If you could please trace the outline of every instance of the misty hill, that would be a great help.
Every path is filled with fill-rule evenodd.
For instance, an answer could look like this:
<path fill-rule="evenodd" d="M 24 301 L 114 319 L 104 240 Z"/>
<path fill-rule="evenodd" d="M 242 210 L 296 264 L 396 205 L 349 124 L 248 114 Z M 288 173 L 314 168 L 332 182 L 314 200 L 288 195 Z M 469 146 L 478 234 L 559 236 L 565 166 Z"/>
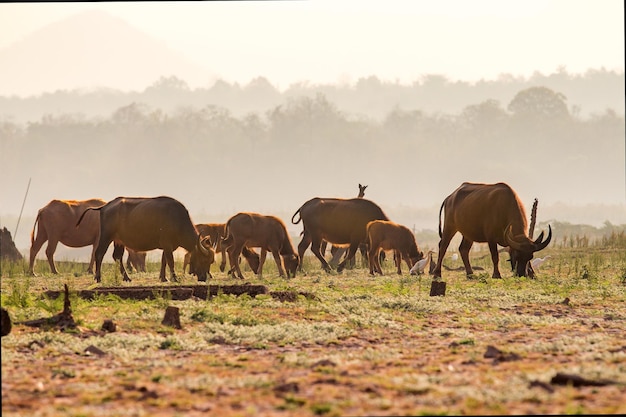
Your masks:
<path fill-rule="evenodd" d="M 624 114 L 625 73 L 591 68 L 583 74 L 572 74 L 562 67 L 552 74 L 536 73 L 527 78 L 503 74 L 496 80 L 484 80 L 474 83 L 450 80 L 438 74 L 423 74 L 410 85 L 381 80 L 375 75 L 359 79 L 352 85 L 318 85 L 303 81 L 280 91 L 263 74 L 243 85 L 216 80 L 213 74 L 171 48 L 163 41 L 147 35 L 123 20 L 100 11 L 86 11 L 49 25 L 0 51 L 0 65 L 3 75 L 0 79 L 0 117 L 21 123 L 40 120 L 44 115 L 79 114 L 88 117 L 109 117 L 115 110 L 134 102 L 147 104 L 171 115 L 183 108 L 200 108 L 210 105 L 223 107 L 237 117 L 252 113 L 262 114 L 275 107 L 304 96 L 313 98 L 321 93 L 341 110 L 357 117 L 383 120 L 393 109 L 414 110 L 430 113 L 458 114 L 469 106 L 489 100 L 496 100 L 506 106 L 519 91 L 536 86 L 545 86 L 563 95 L 573 115 L 585 117 L 611 109 L 620 115 Z M 11 91 L 29 91 L 27 97 L 12 96 Z M 207 86 L 194 89 L 189 88 L 190 84 Z"/>
<path fill-rule="evenodd" d="M 113 86 L 125 90 L 154 81 L 162 75 L 174 75 L 195 81 L 202 80 L 207 84 L 214 80 L 209 71 L 192 62 L 180 53 L 168 47 L 166 42 L 154 38 L 142 32 L 121 19 L 112 16 L 105 12 L 93 10 L 77 14 L 44 27 L 10 46 L 0 50 L 0 67 L 3 75 L 0 81 L 0 95 L 12 91 L 27 91 L 34 95 L 49 91 L 52 87 L 60 90 L 89 89 Z"/>

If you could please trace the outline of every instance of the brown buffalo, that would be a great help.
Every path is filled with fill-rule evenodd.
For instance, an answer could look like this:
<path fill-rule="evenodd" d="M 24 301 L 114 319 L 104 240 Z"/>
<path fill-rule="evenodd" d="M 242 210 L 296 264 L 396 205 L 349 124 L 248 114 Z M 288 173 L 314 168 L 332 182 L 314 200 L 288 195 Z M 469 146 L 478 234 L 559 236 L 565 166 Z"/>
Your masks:
<path fill-rule="evenodd" d="M 311 250 L 320 261 L 325 271 L 330 271 L 330 266 L 320 252 L 321 243 L 325 240 L 333 244 L 338 244 L 342 245 L 349 244 L 348 254 L 338 266 L 336 271 L 341 272 L 345 267 L 346 263 L 352 259 L 360 245 L 366 243 L 367 236 L 366 231 L 367 223 L 374 220 L 389 220 L 381 208 L 372 201 L 362 198 L 343 199 L 337 198 L 320 198 L 316 197 L 304 203 L 294 214 L 291 220 L 293 224 L 297 224 L 302 220 L 304 229 L 302 239 L 298 247 L 298 253 L 301 260 L 307 248 L 311 245 Z M 297 221 L 294 219 L 299 216 Z"/>
<path fill-rule="evenodd" d="M 267 216 L 256 213 L 242 212 L 231 217 L 226 224 L 226 236 L 222 242 L 228 253 L 231 268 L 229 272 L 243 279 L 238 260 L 243 248 L 260 247 L 261 251 L 257 275 L 262 278 L 262 270 L 268 250 L 272 253 L 281 277 L 285 277 L 285 269 L 288 277 L 294 277 L 299 264 L 299 258 L 296 254 L 283 221 L 275 216 Z"/>
<path fill-rule="evenodd" d="M 0 258 L 9 260 L 14 262 L 19 261 L 23 259 L 22 255 L 16 247 L 11 235 L 10 231 L 4 226 L 0 231 Z"/>
<path fill-rule="evenodd" d="M 194 226 L 203 237 L 209 236 L 212 242 L 215 246 L 216 253 L 221 253 L 220 271 L 224 271 L 226 266 L 227 256 L 222 245 L 222 240 L 225 236 L 225 223 L 201 223 Z M 242 254 L 248 263 L 252 271 L 256 274 L 258 270 L 259 262 L 259 255 L 254 251 L 246 247 L 242 248 Z M 184 256 L 183 273 L 184 273 L 189 262 L 191 254 L 189 252 Z"/>
<path fill-rule="evenodd" d="M 552 235 L 551 226 L 546 240 L 542 241 L 544 233 L 542 232 L 534 242 L 527 235 L 528 227 L 524 208 L 516 193 L 506 183 L 488 184 L 469 183 L 465 182 L 444 200 L 440 208 L 439 217 L 439 232 L 440 238 L 437 264 L 433 272 L 434 278 L 441 277 L 441 266 L 447 248 L 453 236 L 459 231 L 463 236 L 459 251 L 468 276 L 472 275 L 473 271 L 469 261 L 469 252 L 473 242 L 487 242 L 489 247 L 494 268 L 492 278 L 501 278 L 498 266 L 499 258 L 497 245 L 510 247 L 510 254 L 518 276 L 535 276 L 529 263 L 535 252 L 544 249 L 550 242 Z M 441 224 L 441 214 L 445 207 L 445 220 L 443 230 Z"/>
<path fill-rule="evenodd" d="M 89 274 L 93 272 L 94 257 L 100 229 L 98 212 L 89 212 L 84 218 L 79 227 L 76 227 L 77 220 L 87 208 L 100 206 L 106 203 L 103 199 L 90 199 L 88 200 L 53 200 L 39 210 L 31 234 L 31 242 L 29 266 L 29 274 L 34 275 L 33 269 L 36 255 L 47 240 L 46 254 L 52 273 L 58 274 L 53 257 L 59 242 L 69 247 L 75 248 L 93 245 L 91 257 L 88 269 Z M 35 237 L 35 228 L 37 232 Z"/>
<path fill-rule="evenodd" d="M 375 276 L 375 273 L 383 274 L 380 263 L 379 251 L 389 251 L 393 249 L 397 267 L 397 273 L 401 275 L 401 264 L 403 259 L 408 266 L 409 270 L 420 260 L 425 256 L 419 249 L 414 235 L 411 230 L 404 226 L 391 221 L 377 220 L 368 223 L 366 228 L 367 232 L 369 251 L 369 260 L 370 274 Z"/>
<path fill-rule="evenodd" d="M 329 263 L 330 266 L 335 266 L 339 263 L 339 259 L 347 252 L 349 245 L 332 245 L 330 250 L 332 257 Z M 368 185 L 361 185 L 359 182 L 358 186 L 359 190 L 357 197 L 360 198 L 364 198 L 366 187 L 367 189 Z M 358 248 L 364 261 L 367 257 L 367 249 L 365 244 L 361 244 Z M 327 242 L 323 240 L 320 251 L 323 255 L 326 252 Z M 355 258 L 352 258 L 348 265 L 352 269 L 355 265 Z M 381 252 L 381 256 L 384 256 L 384 252 Z"/>
<path fill-rule="evenodd" d="M 210 266 L 214 261 L 214 252 L 209 238 L 202 238 L 194 226 L 186 208 L 182 203 L 170 197 L 161 196 L 152 198 L 138 197 L 119 197 L 99 207 L 86 209 L 77 222 L 77 227 L 90 212 L 100 211 L 100 234 L 95 255 L 95 282 L 101 282 L 101 267 L 103 258 L 111 242 L 114 242 L 113 259 L 119 262 L 120 269 L 125 281 L 130 281 L 122 260 L 125 247 L 140 251 L 163 249 L 160 275 L 161 281 L 166 281 L 165 270 L 167 265 L 173 280 L 177 279 L 174 269 L 173 253 L 179 246 L 191 252 L 190 265 L 199 281 L 206 281 L 210 273 Z"/>
<path fill-rule="evenodd" d="M 146 272 L 146 258 L 147 252 L 139 252 L 129 248 L 126 248 L 128 255 L 126 265 L 126 269 L 132 271 L 133 267 L 137 272 Z"/>

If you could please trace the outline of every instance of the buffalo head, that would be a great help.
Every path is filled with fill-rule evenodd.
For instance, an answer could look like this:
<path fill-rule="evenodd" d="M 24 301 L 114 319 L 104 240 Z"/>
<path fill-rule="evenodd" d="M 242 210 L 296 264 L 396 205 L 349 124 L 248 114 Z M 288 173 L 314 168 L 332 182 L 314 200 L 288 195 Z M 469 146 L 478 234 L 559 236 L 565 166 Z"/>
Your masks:
<path fill-rule="evenodd" d="M 189 268 L 190 275 L 191 274 L 197 275 L 199 281 L 207 281 L 207 276 L 211 279 L 210 268 L 215 259 L 215 254 L 214 249 L 211 243 L 210 237 L 203 238 L 199 236 L 196 248 L 191 253 Z"/>
<path fill-rule="evenodd" d="M 283 262 L 287 276 L 288 277 L 293 277 L 295 278 L 297 270 L 299 266 L 300 260 L 299 256 L 295 254 L 290 254 L 286 255 L 283 255 Z"/>
<path fill-rule="evenodd" d="M 534 272 L 529 262 L 533 258 L 534 252 L 542 250 L 550 243 L 552 236 L 551 228 L 549 225 L 549 232 L 547 238 L 543 240 L 544 234 L 543 230 L 535 241 L 532 240 L 524 234 L 513 235 L 512 230 L 512 226 L 509 226 L 505 232 L 504 238 L 505 242 L 509 247 L 510 260 L 512 269 L 518 276 L 527 276 L 534 279 Z"/>

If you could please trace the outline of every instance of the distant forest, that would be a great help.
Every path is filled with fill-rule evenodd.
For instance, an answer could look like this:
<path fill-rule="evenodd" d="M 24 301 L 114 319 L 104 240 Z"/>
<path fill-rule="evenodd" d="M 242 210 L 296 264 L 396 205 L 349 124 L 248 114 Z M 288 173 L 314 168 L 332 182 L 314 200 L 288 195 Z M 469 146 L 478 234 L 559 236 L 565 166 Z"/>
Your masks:
<path fill-rule="evenodd" d="M 321 94 L 338 109 L 355 117 L 382 121 L 393 109 L 414 110 L 426 113 L 460 114 L 466 107 L 490 100 L 499 101 L 505 108 L 517 93 L 531 87 L 543 86 L 563 95 L 569 111 L 574 116 L 588 117 L 593 114 L 600 114 L 610 109 L 624 116 L 625 73 L 592 68 L 583 74 L 570 74 L 563 68 L 547 76 L 538 72 L 528 78 L 502 74 L 498 80 L 471 83 L 460 81 L 453 82 L 441 75 L 425 75 L 411 85 L 407 85 L 380 80 L 375 76 L 360 79 L 353 85 L 316 85 L 306 82 L 293 84 L 282 93 L 263 77 L 258 77 L 246 85 L 232 84 L 219 80 L 209 88 L 190 89 L 185 81 L 173 76 L 160 78 L 141 92 L 123 92 L 111 89 L 80 90 L 48 92 L 25 98 L 0 96 L 0 117 L 18 123 L 40 120 L 44 115 L 79 114 L 88 118 L 96 116 L 108 117 L 119 108 L 132 103 L 142 103 L 152 108 L 171 114 L 185 107 L 200 109 L 210 105 L 227 109 L 231 115 L 238 118 L 251 113 L 264 114 L 267 110 L 304 96 L 312 98 Z"/>
<path fill-rule="evenodd" d="M 533 197 L 576 203 L 605 202 L 610 189 L 612 203 L 624 195 L 624 74 L 598 70 L 577 77 L 561 71 L 546 77 L 538 74 L 527 80 L 502 77 L 497 81 L 468 84 L 433 75 L 412 86 L 385 83 L 374 77 L 362 79 L 353 87 L 296 85 L 281 93 L 261 77 L 244 87 L 219 81 L 209 89 L 190 90 L 183 80 L 165 76 L 141 93 L 96 90 L 91 92 L 61 91 L 28 98 L 0 97 L 0 161 L 5 177 L 2 185 L 19 207 L 29 176 L 46 186 L 33 187 L 29 200 L 39 208 L 53 198 L 80 198 L 170 194 L 187 204 L 192 212 L 225 213 L 248 210 L 293 213 L 301 203 L 316 195 L 356 197 L 358 181 L 370 185 L 366 195 L 398 213 L 393 219 L 410 226 L 416 223 L 416 215 L 401 207 L 429 207 L 428 227 L 436 228 L 434 207 L 463 180 L 499 179 L 511 181 L 531 205 Z"/>

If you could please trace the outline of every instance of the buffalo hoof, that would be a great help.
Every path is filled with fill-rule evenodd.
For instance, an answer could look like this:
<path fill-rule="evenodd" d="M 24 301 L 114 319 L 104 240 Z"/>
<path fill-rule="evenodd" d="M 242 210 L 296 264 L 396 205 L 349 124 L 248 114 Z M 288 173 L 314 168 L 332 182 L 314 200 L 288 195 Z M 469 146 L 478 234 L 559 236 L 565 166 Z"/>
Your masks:
<path fill-rule="evenodd" d="M 123 281 L 126 282 L 131 282 L 132 280 L 128 277 L 124 277 Z"/>

